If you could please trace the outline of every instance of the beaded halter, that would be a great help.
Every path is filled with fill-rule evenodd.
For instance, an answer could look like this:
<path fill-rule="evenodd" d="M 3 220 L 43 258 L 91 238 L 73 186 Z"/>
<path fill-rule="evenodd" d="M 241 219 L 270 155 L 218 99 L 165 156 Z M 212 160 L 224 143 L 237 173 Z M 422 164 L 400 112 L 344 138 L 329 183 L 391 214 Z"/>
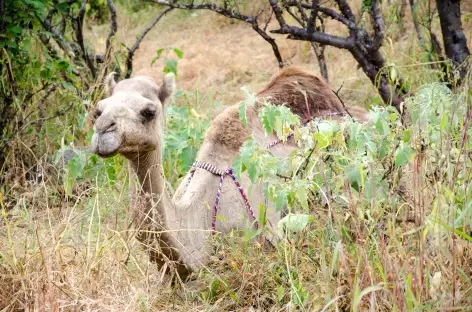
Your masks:
<path fill-rule="evenodd" d="M 186 189 L 193 178 L 194 174 L 197 169 L 202 169 L 207 171 L 215 175 L 219 176 L 219 183 L 216 196 L 215 202 L 212 209 L 212 233 L 214 234 L 216 231 L 216 222 L 217 214 L 221 199 L 223 181 L 226 176 L 230 176 L 235 184 L 243 199 L 247 210 L 249 215 L 254 221 L 254 225 L 255 229 L 259 229 L 259 224 L 255 216 L 253 209 L 243 188 L 235 176 L 233 168 L 229 166 L 226 170 L 219 169 L 214 165 L 207 162 L 201 161 L 195 161 L 190 170 L 186 185 Z M 280 139 L 270 143 L 266 146 L 269 149 L 283 142 L 284 141 Z M 331 112 L 323 116 L 324 117 L 342 115 L 341 113 L 337 112 Z M 311 118 L 302 125 L 305 126 L 309 124 L 314 118 Z M 287 139 L 288 139 L 294 136 L 294 132 L 287 135 Z"/>

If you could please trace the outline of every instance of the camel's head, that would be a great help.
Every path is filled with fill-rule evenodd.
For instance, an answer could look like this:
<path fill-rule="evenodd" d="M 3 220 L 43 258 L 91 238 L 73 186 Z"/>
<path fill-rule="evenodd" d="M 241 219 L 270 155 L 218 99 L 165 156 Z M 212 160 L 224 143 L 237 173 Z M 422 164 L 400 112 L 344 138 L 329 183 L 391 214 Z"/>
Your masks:
<path fill-rule="evenodd" d="M 106 78 L 105 86 L 109 96 L 97 103 L 94 115 L 94 134 L 92 138 L 92 151 L 102 157 L 109 157 L 119 153 L 129 155 L 151 151 L 159 147 L 161 138 L 164 115 L 163 105 L 172 95 L 174 88 L 174 75 L 170 73 L 165 76 L 163 84 L 159 87 L 150 77 L 141 76 L 123 80 L 117 83 L 114 79 L 114 72 Z"/>

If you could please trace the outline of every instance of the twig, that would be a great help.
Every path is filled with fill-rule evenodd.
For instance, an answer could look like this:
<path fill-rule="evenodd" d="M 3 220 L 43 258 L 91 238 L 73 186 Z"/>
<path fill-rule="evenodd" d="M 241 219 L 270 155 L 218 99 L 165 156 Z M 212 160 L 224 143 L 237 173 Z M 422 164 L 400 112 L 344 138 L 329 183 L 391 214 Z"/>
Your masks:
<path fill-rule="evenodd" d="M 117 20 L 116 9 L 114 5 L 113 0 L 107 0 L 107 4 L 109 8 L 111 21 L 110 30 L 108 36 L 106 40 L 106 49 L 105 54 L 106 58 L 108 58 L 111 51 L 111 38 L 116 34 L 117 30 Z"/>
<path fill-rule="evenodd" d="M 332 90 L 333 92 L 337 97 L 341 103 L 344 109 L 351 118 L 353 118 L 353 117 L 349 111 L 347 109 L 344 102 L 339 95 L 339 91 L 342 89 L 344 82 L 343 80 L 343 82 L 340 87 L 339 87 L 337 91 Z"/>
<path fill-rule="evenodd" d="M 334 20 L 336 20 L 340 22 L 346 26 L 351 30 L 357 30 L 361 29 L 355 22 L 348 19 L 340 14 L 334 10 L 317 5 L 316 10 L 324 14 Z M 305 9 L 313 10 L 313 4 L 301 3 L 300 6 Z M 285 6 L 298 6 L 298 1 L 292 1 L 294 0 L 285 2 Z M 319 1 L 315 0 L 314 3 L 318 2 Z"/>
<path fill-rule="evenodd" d="M 39 118 L 37 124 L 36 122 L 37 128 L 38 133 L 43 124 L 44 120 L 44 103 L 49 96 L 57 89 L 58 84 L 56 83 L 49 87 L 45 94 L 41 99 L 38 104 L 39 110 Z"/>
<path fill-rule="evenodd" d="M 265 40 L 270 44 L 273 50 L 274 55 L 278 62 L 279 67 L 282 68 L 285 64 L 283 60 L 282 56 L 274 38 L 270 37 L 265 30 L 267 28 L 267 24 L 265 28 L 260 28 L 258 23 L 257 16 L 247 16 L 233 11 L 228 9 L 226 1 L 225 3 L 225 7 L 221 7 L 214 4 L 194 4 L 193 2 L 189 4 L 180 4 L 165 0 L 148 0 L 148 1 L 167 6 L 171 8 L 190 10 L 209 10 L 230 18 L 235 19 L 251 24 L 252 28 Z"/>
<path fill-rule="evenodd" d="M 93 78 L 94 80 L 96 77 L 96 70 L 94 65 L 91 59 L 89 54 L 86 50 L 84 42 L 83 29 L 83 23 L 86 10 L 86 6 L 87 0 L 82 0 L 81 6 L 78 14 L 76 18 L 73 18 L 73 24 L 75 24 L 75 30 L 76 38 L 77 42 L 81 49 L 83 58 L 90 70 Z"/>
<path fill-rule="evenodd" d="M 125 78 L 129 78 L 131 75 L 133 69 L 133 65 L 132 61 L 134 56 L 135 51 L 138 49 L 140 44 L 149 31 L 157 24 L 162 17 L 173 9 L 171 6 L 160 13 L 146 28 L 137 39 L 133 46 L 132 47 L 128 49 L 128 53 L 126 61 L 127 66 L 127 70 L 125 76 Z"/>

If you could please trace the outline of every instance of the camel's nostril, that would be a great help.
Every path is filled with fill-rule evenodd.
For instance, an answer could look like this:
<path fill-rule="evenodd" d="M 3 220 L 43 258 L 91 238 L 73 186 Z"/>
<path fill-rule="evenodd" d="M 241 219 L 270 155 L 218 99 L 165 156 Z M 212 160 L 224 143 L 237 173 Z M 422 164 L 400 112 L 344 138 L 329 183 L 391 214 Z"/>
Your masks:
<path fill-rule="evenodd" d="M 104 132 L 111 132 L 116 130 L 116 122 L 114 122 L 110 123 L 110 124 Z"/>

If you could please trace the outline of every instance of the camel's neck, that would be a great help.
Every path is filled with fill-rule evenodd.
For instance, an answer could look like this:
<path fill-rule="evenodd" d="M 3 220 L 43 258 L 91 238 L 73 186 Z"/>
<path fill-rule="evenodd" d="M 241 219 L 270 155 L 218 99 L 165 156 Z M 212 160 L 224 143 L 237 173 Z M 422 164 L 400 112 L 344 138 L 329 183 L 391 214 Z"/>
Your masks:
<path fill-rule="evenodd" d="M 154 201 L 158 201 L 157 205 L 159 211 L 165 212 L 164 209 L 166 204 L 171 204 L 170 202 L 166 202 L 168 195 L 166 197 L 165 180 L 162 171 L 162 160 L 158 149 L 141 154 L 124 155 L 127 157 L 133 171 L 139 179 L 141 189 L 139 194 L 143 195 L 152 196 Z"/>
<path fill-rule="evenodd" d="M 174 205 L 166 189 L 165 181 L 162 170 L 161 162 L 160 148 L 156 148 L 154 151 L 141 154 L 126 155 L 133 173 L 137 175 L 140 185 L 137 195 L 137 200 L 133 205 L 135 216 L 135 221 L 138 228 L 138 238 L 150 247 L 151 259 L 157 262 L 161 268 L 166 260 L 176 261 L 176 268 L 182 278 L 188 273 L 188 270 L 180 260 L 181 252 L 177 237 L 171 232 L 175 218 L 175 210 Z"/>

